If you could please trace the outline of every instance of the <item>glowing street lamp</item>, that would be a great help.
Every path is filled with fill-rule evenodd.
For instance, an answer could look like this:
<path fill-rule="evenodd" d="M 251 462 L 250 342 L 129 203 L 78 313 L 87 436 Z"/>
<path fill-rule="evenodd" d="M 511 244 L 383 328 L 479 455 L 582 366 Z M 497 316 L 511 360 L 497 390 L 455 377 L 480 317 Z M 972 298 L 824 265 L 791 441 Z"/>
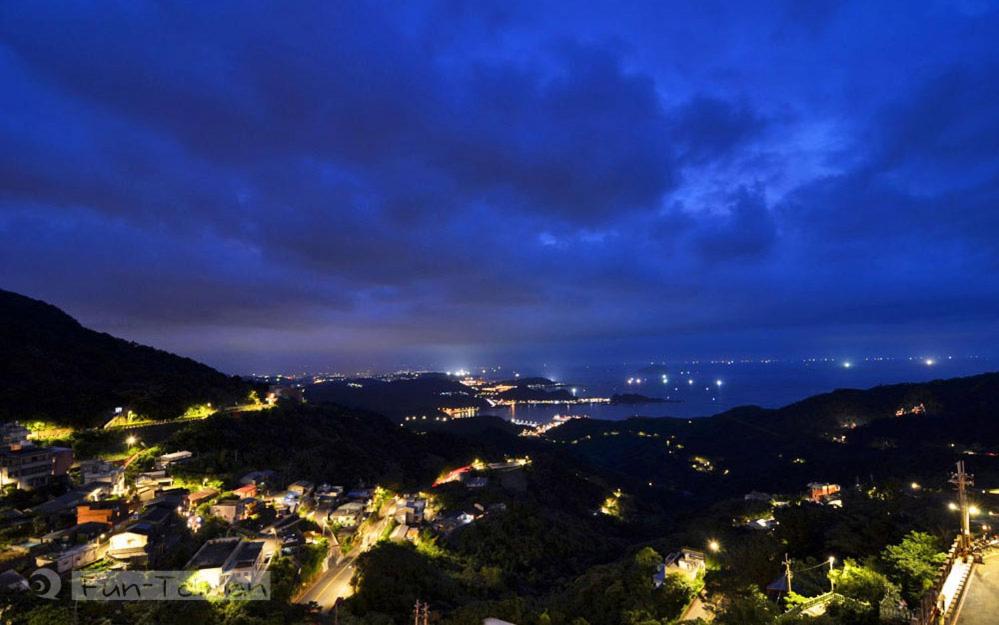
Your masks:
<path fill-rule="evenodd" d="M 125 440 L 126 444 L 130 447 L 134 446 L 138 441 L 137 437 L 133 435 L 129 435 Z"/>
<path fill-rule="evenodd" d="M 710 539 L 707 544 L 708 548 L 711 552 L 716 553 L 720 551 L 721 547 L 719 542 L 714 539 Z"/>

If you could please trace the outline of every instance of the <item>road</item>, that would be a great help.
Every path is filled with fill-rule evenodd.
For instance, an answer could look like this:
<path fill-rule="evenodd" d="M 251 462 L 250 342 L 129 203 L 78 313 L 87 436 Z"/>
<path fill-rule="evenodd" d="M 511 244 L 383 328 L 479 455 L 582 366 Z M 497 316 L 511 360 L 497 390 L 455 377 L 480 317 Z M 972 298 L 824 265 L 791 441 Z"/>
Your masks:
<path fill-rule="evenodd" d="M 308 588 L 295 599 L 295 603 L 302 604 L 313 602 L 317 603 L 324 613 L 332 608 L 338 599 L 348 597 L 352 594 L 353 590 L 350 584 L 354 570 L 354 564 L 359 554 L 365 552 L 377 543 L 395 512 L 395 507 L 393 503 L 382 517 L 373 523 L 367 524 L 368 529 L 359 536 L 359 541 L 350 554 L 321 574 L 317 578 Z"/>
<path fill-rule="evenodd" d="M 995 625 L 999 612 L 999 553 L 994 553 L 985 558 L 985 564 L 979 564 L 975 566 L 968 581 L 962 602 L 958 609 L 956 621 L 957 625 Z"/>
<path fill-rule="evenodd" d="M 339 563 L 331 567 L 319 576 L 307 590 L 294 601 L 302 605 L 314 602 L 318 604 L 324 612 L 330 609 L 340 597 L 348 597 L 353 592 L 350 584 L 353 574 L 356 554 L 345 558 Z"/>
<path fill-rule="evenodd" d="M 703 601 L 700 595 L 693 600 L 679 620 L 681 621 L 701 619 L 706 622 L 711 622 L 714 618 L 714 613 Z"/>

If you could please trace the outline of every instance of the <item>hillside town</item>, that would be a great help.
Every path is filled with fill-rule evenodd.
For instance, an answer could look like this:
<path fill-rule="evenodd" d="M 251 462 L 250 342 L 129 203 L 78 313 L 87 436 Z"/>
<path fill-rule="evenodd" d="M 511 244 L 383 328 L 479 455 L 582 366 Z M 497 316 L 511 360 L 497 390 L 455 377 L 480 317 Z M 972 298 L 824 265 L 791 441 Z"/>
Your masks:
<path fill-rule="evenodd" d="M 209 593 L 223 593 L 228 585 L 254 585 L 277 558 L 286 558 L 301 572 L 295 600 L 326 610 L 351 591 L 348 583 L 332 586 L 327 582 L 349 572 L 356 557 L 381 541 L 414 543 L 446 534 L 504 508 L 502 504 L 486 506 L 475 504 L 456 510 L 441 509 L 433 492 L 393 493 L 375 484 L 336 485 L 336 475 L 319 485 L 307 480 L 281 481 L 276 471 L 266 468 L 255 469 L 229 484 L 208 475 L 193 483 L 184 469 L 195 455 L 187 450 L 150 454 L 132 433 L 123 441 L 130 453 L 122 459 L 74 458 L 72 449 L 33 444 L 30 429 L 15 421 L 1 424 L 0 481 L 4 495 L 0 509 L 0 577 L 7 589 L 28 588 L 28 576 L 36 569 L 48 569 L 66 578 L 75 571 L 155 570 L 179 565 Z M 473 492 L 488 483 L 490 473 L 514 471 L 530 464 L 529 458 L 517 458 L 488 463 L 477 461 L 444 474 L 427 489 L 453 482 Z M 184 563 L 175 559 L 182 546 L 195 551 Z"/>

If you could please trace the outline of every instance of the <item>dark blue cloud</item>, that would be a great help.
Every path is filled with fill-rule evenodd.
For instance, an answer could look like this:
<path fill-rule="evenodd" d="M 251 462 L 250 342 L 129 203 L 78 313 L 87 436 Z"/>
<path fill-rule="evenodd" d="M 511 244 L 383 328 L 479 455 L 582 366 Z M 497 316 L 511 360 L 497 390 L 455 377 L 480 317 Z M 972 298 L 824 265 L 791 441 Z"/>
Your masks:
<path fill-rule="evenodd" d="M 555 351 L 627 358 L 661 354 L 720 355 L 742 350 L 787 353 L 870 345 L 904 352 L 918 335 L 928 348 L 962 349 L 996 336 L 999 169 L 999 15 L 973 6 L 774 2 L 760 8 L 727 3 L 569 6 L 558 3 L 422 3 L 388 9 L 378 4 L 238 2 L 199 6 L 4 3 L 0 11 L 0 284 L 53 301 L 101 328 L 199 356 L 231 369 L 345 363 L 386 364 L 464 353 L 468 358 Z"/>

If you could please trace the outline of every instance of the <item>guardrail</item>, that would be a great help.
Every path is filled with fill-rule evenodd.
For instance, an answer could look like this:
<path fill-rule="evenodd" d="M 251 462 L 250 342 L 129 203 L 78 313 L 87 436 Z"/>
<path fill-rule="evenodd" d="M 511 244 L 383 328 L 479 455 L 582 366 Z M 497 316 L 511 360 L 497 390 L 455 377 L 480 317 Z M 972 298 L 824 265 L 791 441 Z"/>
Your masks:
<path fill-rule="evenodd" d="M 800 615 L 808 610 L 817 606 L 824 605 L 829 603 L 838 596 L 836 592 L 827 592 L 825 593 L 808 599 L 787 612 L 786 615 Z"/>
<path fill-rule="evenodd" d="M 939 567 L 932 587 L 924 594 L 919 606 L 914 611 L 911 621 L 911 625 L 938 625 L 941 614 L 945 616 L 946 608 L 952 608 L 957 600 L 951 602 L 951 606 L 943 606 L 944 599 L 942 595 L 943 587 L 955 563 L 960 557 L 965 557 L 960 547 L 960 536 L 958 536 L 947 553 L 947 560 Z M 963 592 L 963 581 L 959 592 Z"/>

